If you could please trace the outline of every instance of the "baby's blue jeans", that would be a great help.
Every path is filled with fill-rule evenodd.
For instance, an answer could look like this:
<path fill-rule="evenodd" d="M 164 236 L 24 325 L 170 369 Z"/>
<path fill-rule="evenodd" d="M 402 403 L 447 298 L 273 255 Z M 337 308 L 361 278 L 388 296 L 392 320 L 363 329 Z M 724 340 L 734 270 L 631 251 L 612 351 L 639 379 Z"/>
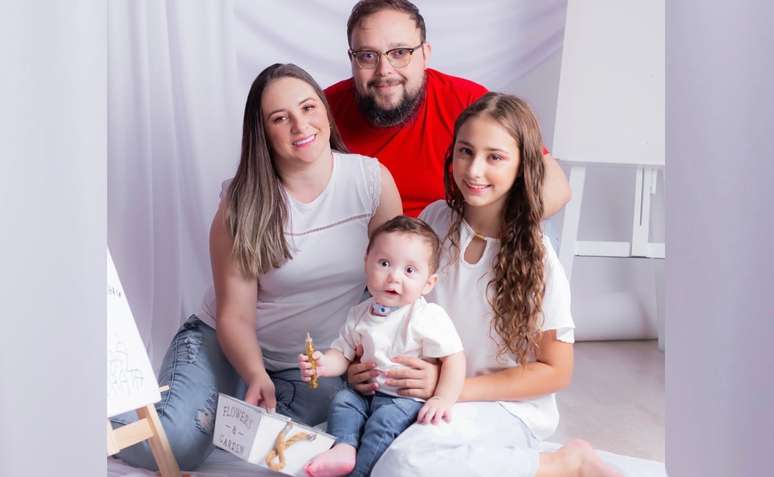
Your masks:
<path fill-rule="evenodd" d="M 367 476 L 380 457 L 398 435 L 416 421 L 417 415 L 424 403 L 409 398 L 397 397 L 377 392 L 374 396 L 364 396 L 346 387 L 338 392 L 331 403 L 328 418 L 327 432 L 336 437 L 336 443 L 349 444 L 357 449 L 356 464 L 350 476 Z"/>

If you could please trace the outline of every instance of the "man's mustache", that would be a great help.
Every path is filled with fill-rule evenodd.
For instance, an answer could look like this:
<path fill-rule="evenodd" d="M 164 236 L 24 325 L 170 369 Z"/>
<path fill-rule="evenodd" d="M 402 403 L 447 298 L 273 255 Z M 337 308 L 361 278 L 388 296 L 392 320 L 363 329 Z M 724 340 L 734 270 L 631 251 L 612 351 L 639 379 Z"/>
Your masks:
<path fill-rule="evenodd" d="M 369 88 L 373 87 L 392 86 L 400 85 L 404 83 L 404 81 L 397 79 L 393 79 L 391 80 L 372 80 L 367 83 L 367 85 Z"/>

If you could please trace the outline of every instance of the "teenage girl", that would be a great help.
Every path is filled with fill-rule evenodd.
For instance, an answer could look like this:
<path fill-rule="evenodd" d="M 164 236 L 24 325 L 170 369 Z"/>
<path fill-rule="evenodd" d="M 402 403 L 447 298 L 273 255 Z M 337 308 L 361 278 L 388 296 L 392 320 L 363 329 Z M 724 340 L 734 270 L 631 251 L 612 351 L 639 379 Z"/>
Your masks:
<path fill-rule="evenodd" d="M 437 426 L 413 425 L 394 442 L 374 469 L 373 476 L 434 475 L 612 476 L 619 475 L 599 458 L 586 441 L 574 440 L 555 452 L 540 453 L 539 442 L 555 432 L 559 417 L 554 393 L 570 384 L 573 366 L 574 323 L 571 316 L 569 283 L 548 239 L 542 233 L 543 204 L 540 196 L 544 173 L 539 125 L 529 106 L 517 97 L 489 92 L 465 110 L 456 121 L 452 146 L 445 162 L 446 200 L 430 204 L 420 216 L 444 239 L 438 283 L 427 299 L 447 309 L 463 341 L 466 352 L 467 377 L 458 403 L 454 406 L 450 423 Z M 396 380 L 389 385 L 406 384 Z"/>

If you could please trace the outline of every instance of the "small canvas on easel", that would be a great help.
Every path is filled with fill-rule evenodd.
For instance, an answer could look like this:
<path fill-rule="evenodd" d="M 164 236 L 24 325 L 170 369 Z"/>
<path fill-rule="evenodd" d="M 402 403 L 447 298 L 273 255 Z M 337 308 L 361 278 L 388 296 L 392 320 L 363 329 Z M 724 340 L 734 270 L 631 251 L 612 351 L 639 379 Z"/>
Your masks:
<path fill-rule="evenodd" d="M 107 455 L 111 456 L 130 446 L 147 441 L 162 477 L 180 477 L 180 470 L 172 451 L 156 410 L 153 404 L 161 400 L 160 390 L 145 349 L 137 328 L 112 258 L 108 249 L 107 254 L 107 410 L 106 434 Z M 137 420 L 125 425 L 114 427 L 109 418 L 128 411 L 136 411 Z"/>
<path fill-rule="evenodd" d="M 107 417 L 138 409 L 146 405 L 158 402 L 161 398 L 157 381 L 136 325 L 110 253 L 108 250 L 107 265 L 107 409 Z"/>
<path fill-rule="evenodd" d="M 330 449 L 335 441 L 334 437 L 317 429 L 297 423 L 289 418 L 275 413 L 268 413 L 262 408 L 251 405 L 243 401 L 221 393 L 219 397 L 213 439 L 214 445 L 227 451 L 248 462 L 291 476 L 307 476 L 302 467 L 315 456 Z"/>

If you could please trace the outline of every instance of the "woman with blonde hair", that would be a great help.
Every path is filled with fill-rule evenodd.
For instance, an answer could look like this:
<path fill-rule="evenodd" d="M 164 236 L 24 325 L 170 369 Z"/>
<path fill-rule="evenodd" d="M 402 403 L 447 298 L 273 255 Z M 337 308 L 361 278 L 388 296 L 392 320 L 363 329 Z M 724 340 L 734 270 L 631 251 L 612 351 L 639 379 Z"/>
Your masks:
<path fill-rule="evenodd" d="M 209 245 L 214 283 L 204 299 L 202 309 L 186 321 L 172 341 L 161 368 L 159 382 L 171 387 L 156 407 L 181 469 L 195 470 L 213 449 L 212 436 L 218 392 L 223 392 L 313 426 L 324 420 L 331 397 L 345 384 L 341 378 L 320 378 L 319 388 L 312 391 L 301 379 L 295 359 L 308 331 L 322 349 L 330 346 L 344 322 L 348 309 L 360 301 L 366 284 L 362 263 L 370 231 L 402 212 L 398 192 L 390 173 L 374 159 L 348 153 L 334 124 L 324 93 L 307 72 L 292 64 L 273 64 L 260 73 L 251 86 L 246 102 L 240 163 L 233 179 L 224 183 L 219 207 L 211 226 Z M 118 455 L 131 465 L 154 469 L 156 465 L 148 445 L 142 444 L 125 449 Z M 125 424 L 126 415 L 114 420 Z"/>

